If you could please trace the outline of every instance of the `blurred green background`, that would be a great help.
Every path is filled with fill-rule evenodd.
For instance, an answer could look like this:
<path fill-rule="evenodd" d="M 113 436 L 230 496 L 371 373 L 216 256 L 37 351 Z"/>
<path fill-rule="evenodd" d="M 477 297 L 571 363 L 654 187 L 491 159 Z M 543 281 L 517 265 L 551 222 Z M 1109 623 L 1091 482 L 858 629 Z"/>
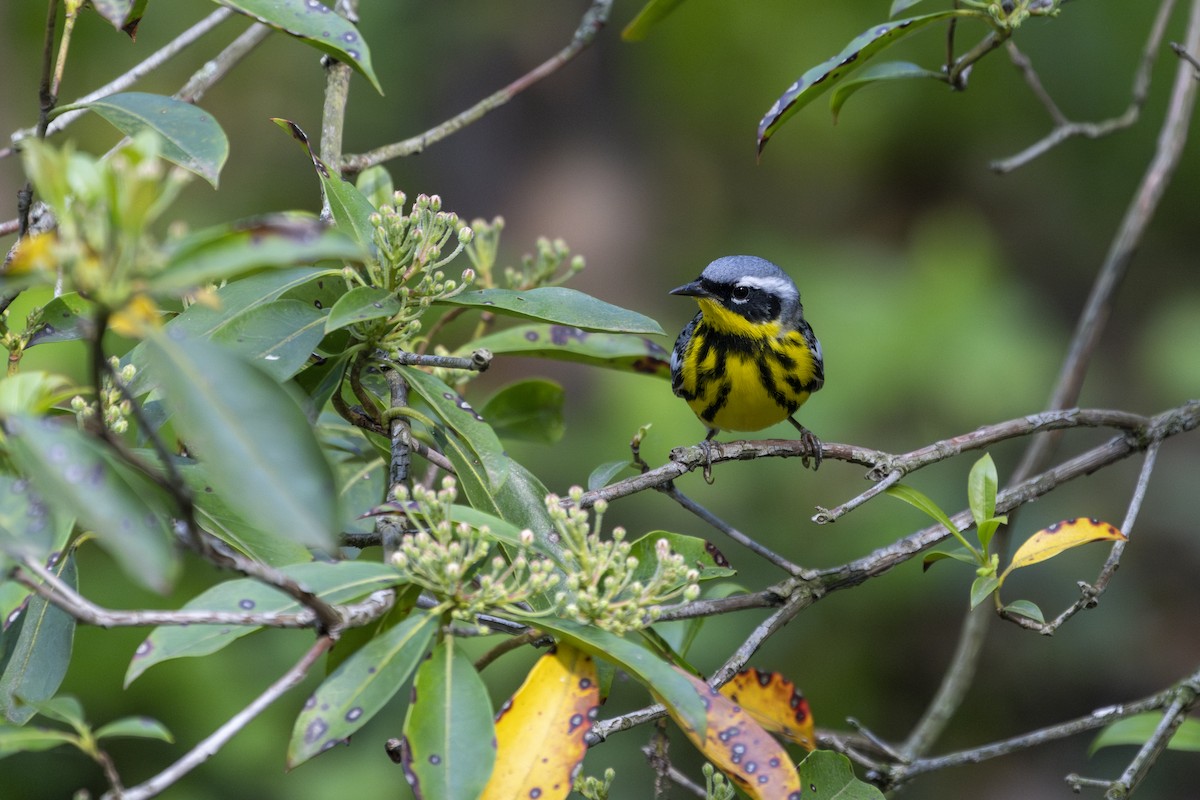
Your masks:
<path fill-rule="evenodd" d="M 575 288 L 653 316 L 673 335 L 695 311 L 690 301 L 665 295 L 721 254 L 753 253 L 776 261 L 796 279 L 826 355 L 827 385 L 797 416 L 823 439 L 900 452 L 1044 407 L 1082 303 L 1153 148 L 1177 62 L 1164 47 L 1140 124 L 1100 141 L 1073 140 L 1016 173 L 999 178 L 987 166 L 1047 133 L 1050 121 L 1002 50 L 977 65 L 963 94 L 933 82 L 869 88 L 848 101 L 835 127 L 822 99 L 793 118 L 754 162 L 754 130 L 761 115 L 796 77 L 887 14 L 888 2 L 691 0 L 637 45 L 617 36 L 641 2 L 617 0 L 609 28 L 578 59 L 483 120 L 418 156 L 387 164 L 399 189 L 438 194 L 463 217 L 504 215 L 503 259 L 512 264 L 541 236 L 562 237 L 589 261 Z M 1121 570 L 1102 603 L 1048 639 L 994 624 L 979 678 L 937 752 L 976 746 L 1157 691 L 1200 664 L 1200 543 L 1194 525 L 1200 442 L 1195 433 L 1166 443 Z M 912 562 L 877 580 L 824 599 L 768 642 L 751 663 L 788 674 L 806 692 L 819 727 L 841 728 L 851 715 L 885 738 L 903 739 L 933 693 L 955 643 L 972 574 L 949 563 L 925 574 Z M 587 3 L 538 0 L 363 1 L 360 21 L 387 96 L 354 77 L 345 141 L 349 153 L 421 133 L 539 64 L 568 41 Z M 1200 395 L 1200 291 L 1195 252 L 1200 153 L 1193 141 L 1122 287 L 1080 404 L 1152 414 Z M 123 690 L 122 674 L 144 631 L 80 629 L 65 691 L 81 697 L 94 722 L 140 712 L 162 719 L 180 743 L 117 742 L 111 750 L 128 785 L 151 776 L 242 707 L 300 655 L 310 636 L 272 631 L 242 640 L 215 657 L 167 663 Z M 173 211 L 193 228 L 272 210 L 319 207 L 318 184 L 304 155 L 268 118 L 290 118 L 317 137 L 324 77 L 316 51 L 276 33 L 202 101 L 228 131 L 232 151 L 218 191 L 194 181 Z M 861 468 L 828 461 L 816 475 L 792 460 L 721 464 L 713 487 L 689 474 L 678 485 L 727 521 L 807 567 L 836 566 L 925 525 L 918 513 L 885 497 L 825 528 L 809 522 L 814 506 L 834 506 L 865 488 Z M 624 457 L 639 425 L 653 425 L 642 454 L 654 465 L 704 430 L 662 380 L 513 358 L 496 364 L 472 389 L 475 405 L 518 376 L 546 374 L 567 386 L 567 436 L 553 447 L 513 443 L 510 451 L 558 493 L 584 481 L 596 464 Z M 293 717 L 318 677 L 312 677 L 164 797 L 409 798 L 401 771 L 383 755 L 383 741 L 401 730 L 402 704 L 395 702 L 344 747 L 285 775 L 284 752 Z M 1096 120 L 1122 112 L 1156 4 L 1095 0 L 1068 4 L 1058 20 L 1031 20 L 1016 37 L 1069 117 Z M 1134 751 L 1110 748 L 1089 759 L 1086 736 L 973 767 L 936 773 L 911 785 L 905 797 L 1053 799 L 1066 796 L 1065 773 L 1115 778 Z M 215 7 L 200 0 L 152 3 L 133 43 L 90 12 L 80 20 L 60 99 L 68 102 L 123 72 Z M 0 131 L 34 124 L 44 2 L 0 3 Z M 1120 524 L 1140 463 L 1135 459 L 1064 487 L 1022 512 L 1017 537 L 1064 517 L 1087 514 Z M 63 750 L 0 760 L 0 798 L 59 798 L 82 786 L 103 790 L 98 768 Z M 713 537 L 752 589 L 782 577 L 656 493 L 614 503 L 607 518 L 637 534 L 660 528 Z M 1032 598 L 1052 615 L 1077 597 L 1076 580 L 1092 580 L 1106 552 L 1094 546 L 1013 577 L 1005 599 Z M 81 566 L 83 592 L 112 607 L 171 606 L 221 576 L 194 565 L 172 598 L 149 597 L 127 586 L 101 553 L 89 552 Z M 638 751 L 649 731 L 618 734 L 584 762 L 591 775 L 616 765 L 615 798 L 649 797 L 650 773 Z M 168 94 L 247 25 L 236 18 L 136 88 Z M 1200 765 L 1195 754 L 1167 753 L 1138 795 L 1149 799 L 1195 797 Z M 698 667 L 715 669 L 764 614 L 755 612 L 711 620 L 693 654 Z M 950 511 L 964 507 L 969 455 L 909 479 Z M 936 68 L 944 50 L 943 28 L 931 27 L 887 54 Z M 497 705 L 517 686 L 534 655 L 508 655 L 485 673 Z M 0 160 L 0 219 L 15 217 L 15 192 L 23 181 L 17 159 Z M 94 117 L 67 132 L 88 151 L 103 152 L 118 137 Z M 24 367 L 74 370 L 78 349 L 31 350 Z M 647 701 L 635 685 L 621 683 L 603 714 L 618 713 Z M 1019 441 L 993 449 L 1003 483 L 1024 447 Z M 1066 435 L 1061 453 L 1074 453 L 1108 437 L 1083 430 Z M 698 761 L 679 735 L 671 755 L 698 776 Z M 1177 9 L 1168 38 L 1181 38 L 1184 9 Z M 967 46 L 981 31 L 962 24 L 959 42 Z M 786 425 L 761 435 L 792 436 Z"/>

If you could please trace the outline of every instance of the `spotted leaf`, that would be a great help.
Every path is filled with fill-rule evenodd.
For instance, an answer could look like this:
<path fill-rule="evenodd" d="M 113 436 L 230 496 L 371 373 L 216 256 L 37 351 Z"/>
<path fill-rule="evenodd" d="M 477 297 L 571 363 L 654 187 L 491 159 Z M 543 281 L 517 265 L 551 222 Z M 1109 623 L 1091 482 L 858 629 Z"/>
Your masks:
<path fill-rule="evenodd" d="M 571 790 L 574 776 L 588 750 L 584 739 L 599 706 L 599 689 L 596 667 L 592 657 L 566 644 L 560 644 L 539 659 L 520 688 L 501 709 L 496 719 L 497 761 L 495 769 L 482 796 L 483 800 L 514 800 L 535 797 L 547 800 L 566 798 Z"/>
<path fill-rule="evenodd" d="M 756 722 L 745 709 L 700 679 L 678 670 L 701 693 L 706 705 L 707 731 L 702 736 L 691 726 L 676 718 L 683 731 L 711 762 L 725 774 L 753 800 L 801 800 L 801 782 L 791 759 L 780 744 Z"/>
<path fill-rule="evenodd" d="M 309 45 L 349 65 L 369 80 L 373 87 L 382 95 L 382 88 L 372 67 L 370 54 L 366 41 L 352 23 L 318 0 L 217 0 L 223 5 L 300 39 Z"/>
<path fill-rule="evenodd" d="M 792 682 L 779 673 L 760 671 L 754 668 L 747 668 L 738 673 L 732 680 L 721 687 L 721 693 L 739 705 L 766 729 L 811 751 L 815 748 L 814 725 L 807 701 Z"/>
<path fill-rule="evenodd" d="M 396 693 L 424 656 L 440 619 L 440 615 L 419 611 L 372 639 L 339 665 L 307 700 L 294 725 L 287 757 L 289 769 L 345 740 L 373 717 Z"/>
<path fill-rule="evenodd" d="M 477 800 L 489 780 L 497 753 L 491 702 L 486 688 L 458 640 L 448 635 L 418 669 L 403 730 L 401 750 L 405 776 L 418 800 Z"/>
<path fill-rule="evenodd" d="M 972 9 L 954 9 L 877 24 L 853 39 L 840 53 L 808 70 L 781 95 L 763 117 L 758 126 L 758 152 L 761 153 L 770 137 L 795 113 L 841 80 L 876 54 L 903 37 L 933 22 L 959 16 L 980 16 L 983 12 Z"/>
<path fill-rule="evenodd" d="M 845 755 L 831 751 L 817 750 L 810 753 L 799 766 L 800 778 L 805 789 L 804 796 L 805 800 L 885 800 L 884 794 L 876 787 L 860 780 L 855 776 L 850 761 Z"/>
<path fill-rule="evenodd" d="M 350 290 L 335 302 L 325 322 L 325 329 L 327 333 L 352 325 L 393 316 L 401 311 L 401 303 L 395 294 L 386 290 L 368 286 L 361 286 Z"/>
<path fill-rule="evenodd" d="M 1013 555 L 1012 561 L 1001 577 L 1001 582 L 1011 571 L 1050 559 L 1069 549 L 1097 541 L 1127 541 L 1127 537 L 1114 526 L 1098 520 L 1080 517 L 1061 521 L 1039 531 L 1024 542 Z"/>
<path fill-rule="evenodd" d="M 908 62 L 892 61 L 872 65 L 864 69 L 857 77 L 841 81 L 833 91 L 830 100 L 830 109 L 836 124 L 841 109 L 850 96 L 870 85 L 877 83 L 921 78 L 939 80 L 943 79 L 942 73 L 932 71 Z"/>
<path fill-rule="evenodd" d="M 153 665 L 176 658 L 206 655 L 219 650 L 240 638 L 259 630 L 259 626 L 236 624 L 233 620 L 228 624 L 199 624 L 157 627 L 137 649 L 126 674 L 126 686 Z M 393 568 L 376 562 L 348 561 L 344 562 L 311 562 L 283 567 L 280 571 L 327 602 L 334 604 L 350 602 L 376 591 L 397 585 L 401 580 Z M 255 579 L 238 579 L 224 582 L 212 587 L 186 603 L 181 609 L 189 611 L 225 612 L 231 615 L 258 614 L 293 614 L 302 610 L 299 603 L 279 590 L 268 586 Z"/>
<path fill-rule="evenodd" d="M 483 348 L 495 353 L 564 360 L 666 378 L 670 376 L 668 351 L 652 339 L 642 336 L 592 332 L 564 325 L 536 324 L 509 328 L 472 341 L 458 353 L 465 356 L 475 349 Z"/>

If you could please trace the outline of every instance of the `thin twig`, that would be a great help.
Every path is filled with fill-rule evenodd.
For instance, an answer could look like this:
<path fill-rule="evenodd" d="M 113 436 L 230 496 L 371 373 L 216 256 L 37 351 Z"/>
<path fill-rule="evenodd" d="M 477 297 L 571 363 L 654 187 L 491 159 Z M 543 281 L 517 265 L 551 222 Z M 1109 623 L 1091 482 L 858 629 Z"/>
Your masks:
<path fill-rule="evenodd" d="M 700 518 L 730 538 L 791 575 L 798 575 L 802 571 L 800 567 L 722 520 L 706 508 L 678 490 L 673 483 L 669 483 L 662 489 L 663 493 L 672 498 L 684 508 Z"/>
<path fill-rule="evenodd" d="M 433 355 L 403 351 L 388 356 L 383 359 L 390 363 L 402 365 L 464 370 L 483 372 L 487 370 L 493 358 L 493 354 L 485 349 L 479 349 L 472 352 L 471 357 L 462 357 Z"/>
<path fill-rule="evenodd" d="M 992 162 L 989 168 L 1000 174 L 1011 172 L 1039 157 L 1068 139 L 1080 136 L 1092 139 L 1104 137 L 1136 124 L 1148 96 L 1151 74 L 1175 0 L 1163 0 L 1153 23 L 1134 79 L 1130 102 L 1125 111 L 1118 116 L 1098 122 L 1072 122 L 1065 118 L 1044 90 L 1031 63 L 1023 55 L 1017 58 L 1015 47 L 1010 50 L 1010 55 L 1036 96 L 1043 102 L 1055 125 L 1048 135 L 1013 156 Z"/>
<path fill-rule="evenodd" d="M 557 71 L 590 45 L 606 23 L 611 10 L 612 0 L 593 0 L 583 17 L 569 44 L 552 57 L 525 75 L 452 118 L 417 136 L 377 148 L 366 153 L 347 155 L 342 159 L 340 172 L 344 175 L 354 175 L 372 166 L 397 158 L 420 153 L 428 147 L 478 120 L 488 113 L 502 106 L 526 89 Z"/>
<path fill-rule="evenodd" d="M 191 76 L 175 95 L 177 99 L 194 104 L 199 102 L 207 91 L 224 77 L 275 30 L 264 24 L 256 22 L 250 26 L 214 58 L 207 62 Z"/>
<path fill-rule="evenodd" d="M 327 634 L 319 637 L 294 666 L 272 684 L 258 697 L 177 761 L 149 780 L 126 790 L 119 796 L 119 800 L 145 800 L 156 796 L 217 753 L 230 739 L 244 728 L 264 710 L 304 679 L 310 669 L 324 653 L 330 649 L 336 641 L 336 636 Z M 107 792 L 101 800 L 118 800 L 118 796 Z"/>
<path fill-rule="evenodd" d="M 1197 693 L 1200 686 L 1200 676 L 1193 676 L 1190 682 L 1186 682 L 1175 689 L 1170 703 L 1152 734 L 1144 743 L 1120 777 L 1110 785 L 1105 794 L 1105 800 L 1123 800 L 1135 790 L 1149 770 L 1165 750 L 1171 739 L 1197 701 Z"/>

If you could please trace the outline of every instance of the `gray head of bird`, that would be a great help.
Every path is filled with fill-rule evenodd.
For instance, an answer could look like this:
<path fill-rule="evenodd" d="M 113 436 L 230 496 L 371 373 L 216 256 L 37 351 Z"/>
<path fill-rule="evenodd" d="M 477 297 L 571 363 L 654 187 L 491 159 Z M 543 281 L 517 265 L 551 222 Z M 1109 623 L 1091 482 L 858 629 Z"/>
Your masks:
<path fill-rule="evenodd" d="M 783 321 L 787 323 L 797 319 L 802 313 L 799 293 L 793 280 L 776 265 L 760 257 L 744 255 L 737 255 L 719 258 L 708 265 L 696 280 L 671 290 L 670 294 L 696 297 L 699 301 L 707 299 L 753 322 Z"/>

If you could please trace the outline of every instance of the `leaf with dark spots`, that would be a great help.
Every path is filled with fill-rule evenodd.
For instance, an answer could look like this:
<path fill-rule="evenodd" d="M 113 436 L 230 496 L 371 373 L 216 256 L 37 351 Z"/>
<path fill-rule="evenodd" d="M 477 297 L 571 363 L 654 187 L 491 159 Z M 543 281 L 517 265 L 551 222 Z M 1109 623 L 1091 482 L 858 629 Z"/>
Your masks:
<path fill-rule="evenodd" d="M 309 45 L 349 65 L 365 77 L 379 93 L 383 93 L 378 79 L 373 70 L 368 45 L 355 25 L 318 0 L 217 0 L 223 5 L 300 39 Z"/>
<path fill-rule="evenodd" d="M 495 313 L 558 324 L 590 331 L 621 333 L 663 334 L 662 328 L 652 319 L 641 314 L 608 303 L 581 292 L 563 287 L 541 287 L 528 290 L 489 289 L 466 292 L 449 299 L 437 302 L 446 305 L 487 308 Z"/>
<path fill-rule="evenodd" d="M 816 743 L 813 720 L 806 700 L 793 682 L 780 673 L 761 671 L 751 667 L 742 670 L 720 689 L 721 693 L 739 705 L 767 730 L 803 747 L 810 751 L 814 749 Z"/>
<path fill-rule="evenodd" d="M 782 94 L 765 114 L 758 126 L 757 148 L 760 155 L 771 136 L 798 111 L 882 50 L 907 35 L 933 22 L 954 17 L 981 16 L 986 13 L 973 9 L 953 9 L 905 19 L 895 20 L 873 26 L 847 44 L 840 53 L 808 70 Z"/>
<path fill-rule="evenodd" d="M 509 328 L 474 340 L 456 354 L 466 356 L 476 349 L 483 348 L 495 354 L 506 354 L 571 361 L 670 379 L 669 353 L 662 345 L 646 337 L 622 334 L 600 333 L 588 333 L 570 328 L 559 330 L 563 326 L 540 324 Z"/>
<path fill-rule="evenodd" d="M 806 800 L 885 800 L 885 795 L 876 787 L 858 779 L 855 775 L 850 761 L 845 755 L 827 750 L 814 750 L 799 764 L 799 774 L 804 790 L 802 797 Z"/>
<path fill-rule="evenodd" d="M 1067 550 L 1096 541 L 1127 541 L 1127 537 L 1113 525 L 1093 518 L 1074 518 L 1055 523 L 1037 532 L 1024 542 L 1013 555 L 1011 563 L 1000 577 L 1001 583 L 1012 570 L 1029 566 L 1052 558 Z"/>
<path fill-rule="evenodd" d="M 90 336 L 93 326 L 94 303 L 72 292 L 54 298 L 43 307 L 38 317 L 31 325 L 34 331 L 30 337 L 26 348 L 40 344 L 78 340 Z"/>

